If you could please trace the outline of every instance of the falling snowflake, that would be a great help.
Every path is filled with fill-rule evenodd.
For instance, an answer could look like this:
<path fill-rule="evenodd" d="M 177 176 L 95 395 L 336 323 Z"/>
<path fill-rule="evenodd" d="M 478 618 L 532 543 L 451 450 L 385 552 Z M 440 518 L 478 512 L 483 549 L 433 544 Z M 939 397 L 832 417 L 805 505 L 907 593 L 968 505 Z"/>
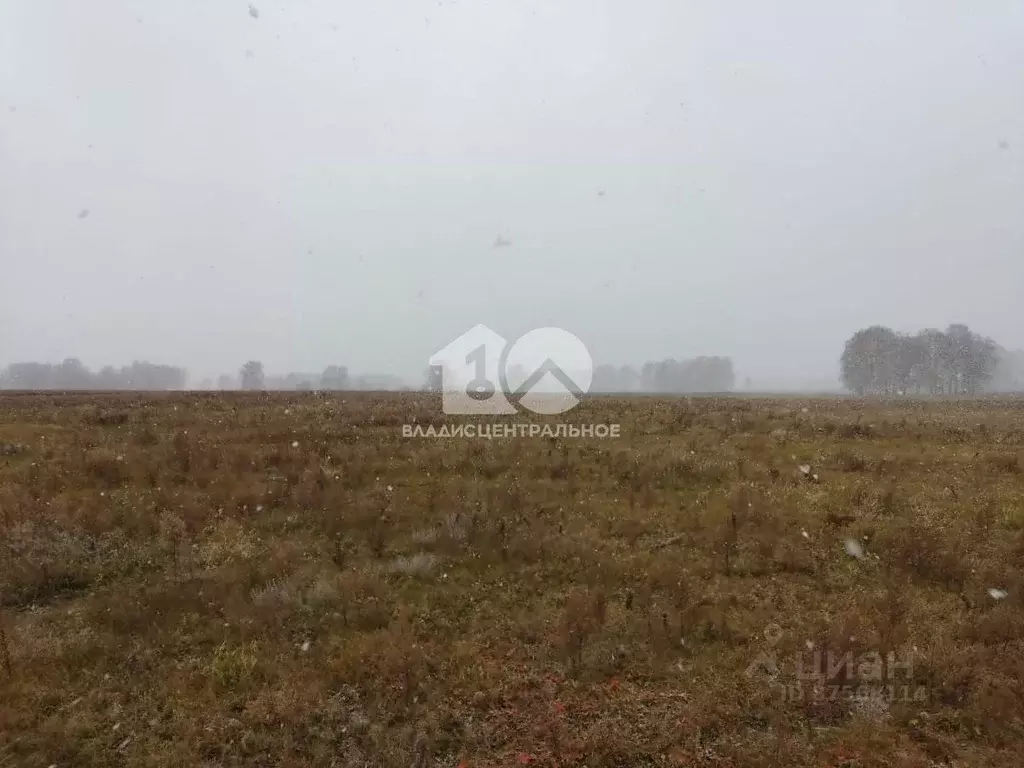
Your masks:
<path fill-rule="evenodd" d="M 844 541 L 844 546 L 846 553 L 852 557 L 859 559 L 863 558 L 864 553 L 862 545 L 855 539 L 849 538 Z"/>
<path fill-rule="evenodd" d="M 293 441 L 291 445 L 292 448 L 298 448 L 299 446 L 299 442 L 297 441 Z"/>
<path fill-rule="evenodd" d="M 992 588 L 988 589 L 988 594 L 995 600 L 1001 600 L 1006 598 L 1008 594 L 1005 590 L 998 588 Z"/>
<path fill-rule="evenodd" d="M 258 9 L 256 8 L 254 4 L 250 3 L 249 6 L 249 15 L 254 19 L 258 19 L 260 14 Z"/>

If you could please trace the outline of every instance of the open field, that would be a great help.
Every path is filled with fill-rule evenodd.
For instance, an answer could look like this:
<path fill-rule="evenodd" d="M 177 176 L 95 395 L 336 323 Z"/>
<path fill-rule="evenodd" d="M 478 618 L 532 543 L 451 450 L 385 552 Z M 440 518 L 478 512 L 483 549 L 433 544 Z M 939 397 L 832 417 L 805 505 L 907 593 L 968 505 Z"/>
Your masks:
<path fill-rule="evenodd" d="M 1024 400 L 867 402 L 844 399 L 720 398 L 591 398 L 561 421 L 621 424 L 619 438 L 403 439 L 405 423 L 444 424 L 435 397 L 344 393 L 336 395 L 2 395 L 0 412 L 0 766 L 554 766 L 1019 766 L 1024 749 L 1024 484 Z M 813 680 L 807 672 L 822 651 L 826 675 Z"/>

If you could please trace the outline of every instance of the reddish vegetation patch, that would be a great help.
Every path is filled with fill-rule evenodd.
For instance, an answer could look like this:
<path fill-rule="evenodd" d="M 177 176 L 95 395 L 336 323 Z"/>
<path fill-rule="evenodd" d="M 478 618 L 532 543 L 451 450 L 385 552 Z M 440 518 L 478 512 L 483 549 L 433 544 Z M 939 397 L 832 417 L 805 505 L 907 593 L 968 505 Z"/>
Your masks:
<path fill-rule="evenodd" d="M 561 420 L 620 425 L 619 438 L 403 439 L 402 424 L 446 424 L 432 396 L 341 393 L 335 395 L 3 396 L 0 455 L 0 765 L 645 766 L 853 766 L 1013 765 L 1024 748 L 1024 581 L 1018 572 L 1024 545 L 1023 403 L 1011 400 L 866 402 L 850 400 L 591 398 Z"/>

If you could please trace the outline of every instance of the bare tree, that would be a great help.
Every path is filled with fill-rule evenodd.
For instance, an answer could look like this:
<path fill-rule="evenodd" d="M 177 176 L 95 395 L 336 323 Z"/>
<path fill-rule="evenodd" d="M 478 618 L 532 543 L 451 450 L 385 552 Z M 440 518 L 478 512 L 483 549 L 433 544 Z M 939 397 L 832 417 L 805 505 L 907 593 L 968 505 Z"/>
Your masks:
<path fill-rule="evenodd" d="M 249 360 L 242 368 L 240 372 L 241 386 L 242 390 L 263 390 L 265 383 L 265 377 L 262 363 L 254 360 Z"/>
<path fill-rule="evenodd" d="M 442 366 L 429 366 L 424 372 L 424 387 L 426 392 L 441 393 L 443 386 L 443 370 Z"/>
<path fill-rule="evenodd" d="M 350 386 L 350 379 L 347 367 L 335 365 L 331 365 L 326 368 L 321 376 L 320 383 L 321 389 L 334 391 L 347 390 Z"/>
<path fill-rule="evenodd" d="M 891 329 L 881 326 L 873 326 L 857 332 L 847 341 L 840 361 L 842 382 L 847 388 L 858 395 L 873 394 L 887 394 L 894 389 L 896 369 L 895 363 L 898 353 L 898 337 Z"/>

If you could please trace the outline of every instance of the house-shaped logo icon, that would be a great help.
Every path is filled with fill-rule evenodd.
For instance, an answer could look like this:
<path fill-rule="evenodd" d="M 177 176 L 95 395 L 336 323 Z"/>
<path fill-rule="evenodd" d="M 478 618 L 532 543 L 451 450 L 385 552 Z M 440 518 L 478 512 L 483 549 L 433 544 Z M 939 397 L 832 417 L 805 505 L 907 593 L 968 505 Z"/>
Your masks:
<path fill-rule="evenodd" d="M 442 408 L 445 414 L 474 415 L 496 415 L 517 413 L 516 409 L 502 390 L 500 364 L 507 345 L 506 339 L 485 325 L 479 323 L 430 357 L 430 365 L 441 369 Z"/>
<path fill-rule="evenodd" d="M 592 384 L 593 362 L 582 341 L 569 332 L 556 328 L 535 329 L 519 339 L 509 349 L 507 339 L 480 323 L 441 349 L 430 358 L 430 365 L 440 369 L 444 413 L 452 415 L 496 415 L 517 413 L 517 409 L 509 397 L 510 393 L 518 397 L 520 406 L 536 413 L 552 415 L 565 412 L 575 406 Z"/>

